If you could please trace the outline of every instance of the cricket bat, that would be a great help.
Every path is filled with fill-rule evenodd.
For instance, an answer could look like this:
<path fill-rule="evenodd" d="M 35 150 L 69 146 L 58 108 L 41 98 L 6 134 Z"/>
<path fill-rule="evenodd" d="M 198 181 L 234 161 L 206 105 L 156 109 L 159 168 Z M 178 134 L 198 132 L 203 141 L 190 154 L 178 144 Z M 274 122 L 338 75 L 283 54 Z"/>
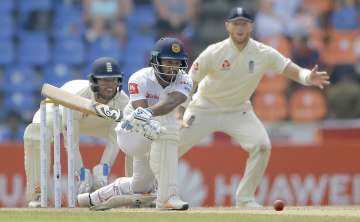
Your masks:
<path fill-rule="evenodd" d="M 76 110 L 87 114 L 94 115 L 107 119 L 110 119 L 117 122 L 121 121 L 123 117 L 122 111 L 118 109 L 113 108 L 107 105 L 99 103 L 77 95 L 68 92 L 64 90 L 46 83 L 42 87 L 41 94 L 52 102 L 74 110 Z"/>

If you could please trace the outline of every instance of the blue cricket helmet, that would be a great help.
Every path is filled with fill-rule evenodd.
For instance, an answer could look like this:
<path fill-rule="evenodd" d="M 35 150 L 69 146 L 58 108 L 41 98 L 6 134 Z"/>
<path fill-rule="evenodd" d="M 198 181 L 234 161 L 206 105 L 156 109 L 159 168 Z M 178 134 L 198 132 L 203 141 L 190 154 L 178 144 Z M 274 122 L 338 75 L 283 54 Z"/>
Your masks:
<path fill-rule="evenodd" d="M 92 65 L 92 69 L 90 74 L 89 77 L 90 85 L 93 92 L 98 92 L 98 90 L 97 79 L 110 78 L 118 78 L 119 85 L 118 90 L 119 92 L 121 89 L 122 81 L 123 77 L 123 73 L 121 71 L 119 63 L 114 59 L 110 57 L 102 57 L 95 60 Z"/>
<path fill-rule="evenodd" d="M 155 45 L 153 50 L 151 52 L 151 57 L 150 64 L 154 69 L 156 75 L 162 80 L 169 83 L 175 80 L 177 74 L 169 74 L 163 72 L 162 68 L 167 66 L 160 64 L 162 59 L 177 60 L 181 61 L 181 67 L 171 67 L 171 68 L 180 70 L 184 70 L 188 67 L 187 62 L 188 57 L 184 50 L 183 43 L 179 39 L 175 38 L 167 37 L 163 37 L 158 40 Z M 172 76 L 170 81 L 165 80 L 166 76 Z"/>

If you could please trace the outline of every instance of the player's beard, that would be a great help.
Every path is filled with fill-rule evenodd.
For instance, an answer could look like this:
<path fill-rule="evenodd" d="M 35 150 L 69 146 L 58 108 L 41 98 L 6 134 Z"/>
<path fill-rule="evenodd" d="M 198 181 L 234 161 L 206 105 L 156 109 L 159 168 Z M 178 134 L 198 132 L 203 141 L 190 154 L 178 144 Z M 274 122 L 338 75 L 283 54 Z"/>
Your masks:
<path fill-rule="evenodd" d="M 164 80 L 169 84 L 173 82 L 174 81 L 175 81 L 177 73 L 179 72 L 179 69 L 169 68 L 159 67 L 159 71 L 162 73 L 159 73 L 159 74 L 163 80 Z M 160 74 L 163 73 L 165 74 Z"/>
<path fill-rule="evenodd" d="M 248 41 L 250 37 L 250 33 L 243 33 L 242 36 L 240 36 L 235 33 L 231 35 L 231 39 L 236 43 L 234 44 L 241 46 L 245 45 Z"/>

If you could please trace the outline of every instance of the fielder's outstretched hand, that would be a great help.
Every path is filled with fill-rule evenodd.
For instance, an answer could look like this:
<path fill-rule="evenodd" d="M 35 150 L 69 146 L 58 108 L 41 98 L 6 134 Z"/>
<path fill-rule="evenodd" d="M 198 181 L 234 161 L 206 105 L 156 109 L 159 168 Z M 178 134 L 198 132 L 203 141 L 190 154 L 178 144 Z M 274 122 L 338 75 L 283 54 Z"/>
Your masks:
<path fill-rule="evenodd" d="M 315 65 L 313 69 L 311 71 L 309 78 L 309 82 L 311 85 L 319 87 L 321 89 L 323 89 L 325 85 L 329 85 L 330 83 L 329 78 L 330 80 L 330 78 L 326 71 L 318 71 L 318 65 Z"/>

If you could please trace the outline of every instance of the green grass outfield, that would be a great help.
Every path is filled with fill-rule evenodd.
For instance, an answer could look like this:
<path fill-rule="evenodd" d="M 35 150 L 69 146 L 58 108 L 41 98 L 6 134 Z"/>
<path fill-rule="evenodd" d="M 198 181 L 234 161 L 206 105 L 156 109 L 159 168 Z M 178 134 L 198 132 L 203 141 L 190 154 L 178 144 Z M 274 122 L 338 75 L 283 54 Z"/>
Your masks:
<path fill-rule="evenodd" d="M 284 221 L 297 222 L 308 222 L 339 221 L 341 222 L 360 221 L 360 206 L 352 207 L 286 207 L 284 211 L 278 212 L 271 208 L 255 209 L 227 208 L 193 208 L 187 211 L 162 211 L 154 209 L 114 209 L 107 211 L 96 212 L 78 208 L 72 209 L 50 209 L 6 208 L 0 208 L 0 222 L 14 222 L 18 221 L 25 222 L 43 222 L 41 221 L 52 222 L 64 221 L 87 222 L 97 221 L 116 222 L 120 222 L 124 221 L 129 222 L 137 221 L 146 222 L 164 221 L 179 222 L 199 222 L 204 221 L 209 222 L 213 221 L 220 222 L 230 221 L 237 222 L 255 222 L 259 221 L 266 222 L 280 222 Z"/>

